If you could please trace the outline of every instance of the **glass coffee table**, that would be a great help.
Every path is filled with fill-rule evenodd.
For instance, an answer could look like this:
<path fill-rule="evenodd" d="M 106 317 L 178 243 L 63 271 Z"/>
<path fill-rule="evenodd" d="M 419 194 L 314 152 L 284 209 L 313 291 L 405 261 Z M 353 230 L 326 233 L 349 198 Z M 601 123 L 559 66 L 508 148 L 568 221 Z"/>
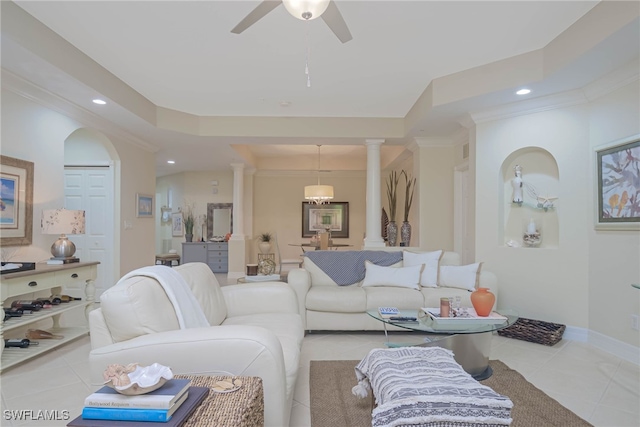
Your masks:
<path fill-rule="evenodd" d="M 463 368 L 467 372 L 479 381 L 488 378 L 492 375 L 492 370 L 488 363 L 491 346 L 491 338 L 493 332 L 513 325 L 518 320 L 518 315 L 511 310 L 501 310 L 497 312 L 507 318 L 503 323 L 463 323 L 452 326 L 440 325 L 424 314 L 419 315 L 419 310 L 399 310 L 398 317 L 406 317 L 415 318 L 415 321 L 398 321 L 381 317 L 376 309 L 367 311 L 368 315 L 383 323 L 387 347 L 414 346 L 437 346 L 451 350 L 454 354 L 454 358 Z M 422 333 L 423 343 L 393 343 L 389 341 L 387 324 L 408 330 Z"/>

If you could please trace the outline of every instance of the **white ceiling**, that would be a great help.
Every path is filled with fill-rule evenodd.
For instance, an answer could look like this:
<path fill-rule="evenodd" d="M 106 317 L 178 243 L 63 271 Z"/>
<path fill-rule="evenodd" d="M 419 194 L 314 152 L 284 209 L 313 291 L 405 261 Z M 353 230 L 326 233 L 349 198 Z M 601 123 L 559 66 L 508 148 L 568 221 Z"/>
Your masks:
<path fill-rule="evenodd" d="M 287 154 L 292 145 L 308 160 L 291 168 L 315 166 L 318 143 L 329 156 L 364 156 L 364 139 L 384 137 L 389 145 L 403 145 L 414 137 L 450 137 L 462 129 L 460 122 L 468 112 L 520 101 L 513 93 L 518 86 L 486 84 L 465 89 L 465 83 L 487 73 L 486 64 L 501 64 L 493 72 L 523 73 L 512 81 L 532 86 L 531 99 L 578 88 L 638 57 L 638 16 L 628 26 L 594 36 L 584 48 L 578 42 L 568 63 L 562 65 L 559 53 L 548 47 L 554 41 L 564 49 L 570 48 L 561 35 L 599 3 L 596 1 L 335 1 L 354 38 L 343 45 L 321 19 L 305 22 L 295 19 L 280 5 L 240 35 L 229 31 L 260 3 L 256 1 L 23 1 L 15 3 L 79 50 L 67 55 L 87 56 L 124 83 L 125 92 L 144 97 L 138 104 L 158 107 L 179 118 L 181 113 L 204 117 L 214 125 L 181 129 L 152 121 L 116 95 L 108 82 L 76 76 L 69 68 L 73 58 L 63 65 L 45 49 L 40 52 L 3 27 L 15 11 L 3 5 L 2 68 L 111 121 L 157 150 L 158 176 L 186 170 L 228 169 L 231 162 L 257 163 L 259 158 Z M 512 61 L 545 48 L 545 68 L 555 61 L 557 69 L 537 75 L 528 68 Z M 89 103 L 91 97 L 99 95 L 106 97 L 110 104 L 100 108 Z M 331 145 L 356 145 L 358 149 L 333 154 Z M 311 87 L 307 87 L 304 68 L 308 48 Z M 168 167 L 165 160 L 174 158 L 178 164 Z M 339 118 L 351 119 L 347 127 Z"/>

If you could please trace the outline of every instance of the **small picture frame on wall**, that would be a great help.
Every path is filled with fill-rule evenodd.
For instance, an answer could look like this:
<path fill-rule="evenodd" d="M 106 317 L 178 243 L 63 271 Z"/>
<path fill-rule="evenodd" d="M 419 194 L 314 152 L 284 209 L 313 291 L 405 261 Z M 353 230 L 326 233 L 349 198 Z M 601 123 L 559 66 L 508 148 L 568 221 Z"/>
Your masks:
<path fill-rule="evenodd" d="M 148 194 L 136 193 L 136 217 L 143 218 L 154 218 L 154 196 Z"/>
<path fill-rule="evenodd" d="M 595 150 L 597 185 L 597 202 L 596 229 L 621 230 L 640 230 L 640 135 L 636 135 L 599 147 Z"/>
<path fill-rule="evenodd" d="M 0 246 L 18 246 L 31 245 L 32 241 L 33 215 L 33 197 L 34 163 L 27 161 L 6 156 L 0 156 Z"/>
<path fill-rule="evenodd" d="M 161 223 L 164 224 L 170 224 L 172 221 L 172 208 L 164 206 L 161 209 Z"/>
<path fill-rule="evenodd" d="M 180 237 L 184 235 L 184 228 L 182 212 L 174 212 L 176 213 L 172 213 L 171 220 L 172 218 L 172 236 L 175 237 Z"/>

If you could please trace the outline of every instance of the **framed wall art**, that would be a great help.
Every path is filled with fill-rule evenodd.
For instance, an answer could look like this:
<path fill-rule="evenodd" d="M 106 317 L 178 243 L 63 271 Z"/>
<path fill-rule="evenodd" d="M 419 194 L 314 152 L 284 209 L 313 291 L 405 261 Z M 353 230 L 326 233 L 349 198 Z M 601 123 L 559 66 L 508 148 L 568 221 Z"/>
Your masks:
<path fill-rule="evenodd" d="M 597 201 L 596 229 L 640 230 L 640 134 L 623 140 L 618 141 L 596 149 Z"/>
<path fill-rule="evenodd" d="M 145 218 L 154 218 L 154 196 L 152 195 L 137 193 L 136 196 L 136 217 Z"/>
<path fill-rule="evenodd" d="M 180 237 L 184 235 L 184 230 L 183 217 L 182 212 L 174 212 L 176 213 L 172 213 L 171 219 L 172 227 L 172 236 L 175 237 Z"/>
<path fill-rule="evenodd" d="M 172 221 L 172 208 L 164 206 L 161 209 L 161 223 L 164 224 L 170 224 Z"/>
<path fill-rule="evenodd" d="M 349 238 L 349 202 L 332 202 L 328 204 L 317 205 L 306 202 L 302 202 L 302 237 L 312 237 L 318 232 L 331 230 L 331 238 Z"/>
<path fill-rule="evenodd" d="M 34 163 L 6 156 L 0 155 L 0 246 L 15 246 L 30 245 L 32 241 L 33 217 L 33 195 Z"/>

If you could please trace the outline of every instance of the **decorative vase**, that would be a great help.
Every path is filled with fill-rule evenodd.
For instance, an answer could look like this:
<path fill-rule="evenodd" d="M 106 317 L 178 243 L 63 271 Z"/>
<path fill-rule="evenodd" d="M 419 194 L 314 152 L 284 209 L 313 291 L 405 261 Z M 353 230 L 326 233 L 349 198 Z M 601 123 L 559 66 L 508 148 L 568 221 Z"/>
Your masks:
<path fill-rule="evenodd" d="M 268 276 L 274 274 L 276 266 L 275 262 L 271 259 L 267 258 L 260 260 L 258 264 L 258 270 L 259 274 Z"/>
<path fill-rule="evenodd" d="M 387 226 L 387 235 L 389 246 L 396 246 L 398 234 L 398 227 L 395 221 L 390 221 Z"/>
<path fill-rule="evenodd" d="M 270 252 L 271 246 L 270 242 L 260 242 L 258 246 L 259 246 L 259 249 L 262 254 L 266 254 Z"/>
<path fill-rule="evenodd" d="M 193 234 L 185 234 L 186 243 L 187 242 L 192 242 L 193 236 Z"/>
<path fill-rule="evenodd" d="M 485 317 L 490 314 L 492 309 L 495 302 L 495 295 L 489 291 L 489 288 L 478 288 L 476 291 L 472 292 L 470 296 L 471 302 L 478 316 Z"/>
<path fill-rule="evenodd" d="M 401 226 L 401 242 L 404 244 L 401 246 L 410 246 L 411 234 L 411 226 L 408 221 L 403 221 L 402 225 Z"/>

